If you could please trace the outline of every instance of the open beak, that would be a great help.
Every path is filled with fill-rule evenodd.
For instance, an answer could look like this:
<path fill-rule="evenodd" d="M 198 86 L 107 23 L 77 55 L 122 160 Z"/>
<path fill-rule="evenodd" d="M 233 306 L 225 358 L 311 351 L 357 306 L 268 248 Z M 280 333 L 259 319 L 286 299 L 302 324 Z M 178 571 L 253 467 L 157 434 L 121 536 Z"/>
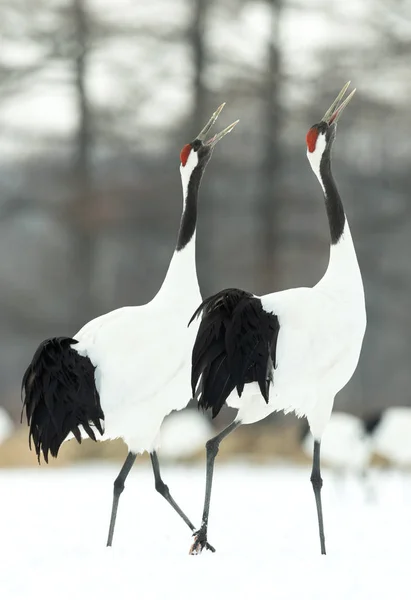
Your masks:
<path fill-rule="evenodd" d="M 342 112 L 349 102 L 355 93 L 356 89 L 352 90 L 352 91 L 343 102 L 342 100 L 351 82 L 349 80 L 345 85 L 323 117 L 322 121 L 330 125 L 338 121 Z"/>
<path fill-rule="evenodd" d="M 207 146 L 214 147 L 218 141 L 222 139 L 225 135 L 232 131 L 232 130 L 239 121 L 238 120 L 233 123 L 227 127 L 219 133 L 215 135 L 207 141 L 206 140 L 208 134 L 210 130 L 216 121 L 218 117 L 225 105 L 225 103 L 222 103 L 213 114 L 208 122 L 198 135 L 196 139 L 200 140 L 202 142 Z"/>

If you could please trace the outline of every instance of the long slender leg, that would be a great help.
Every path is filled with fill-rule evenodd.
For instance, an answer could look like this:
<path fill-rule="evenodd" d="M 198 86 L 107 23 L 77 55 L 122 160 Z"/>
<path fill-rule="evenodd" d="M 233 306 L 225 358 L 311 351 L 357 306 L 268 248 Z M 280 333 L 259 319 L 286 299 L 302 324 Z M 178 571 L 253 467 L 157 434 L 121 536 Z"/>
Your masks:
<path fill-rule="evenodd" d="M 108 536 L 107 543 L 107 547 L 112 545 L 114 531 L 116 520 L 118 505 L 120 496 L 124 489 L 125 485 L 125 481 L 135 461 L 137 455 L 131 452 L 129 452 L 121 470 L 114 482 L 114 486 L 113 499 L 110 523 Z"/>
<path fill-rule="evenodd" d="M 181 509 L 170 494 L 168 486 L 164 483 L 161 477 L 159 462 L 157 453 L 154 450 L 150 455 L 152 464 L 155 482 L 155 488 L 158 493 L 163 496 L 192 531 L 194 531 L 195 527 L 189 519 Z M 207 544 L 207 548 L 213 552 L 215 552 L 215 550 L 211 545 Z"/>
<path fill-rule="evenodd" d="M 218 454 L 220 442 L 239 426 L 242 423 L 239 421 L 235 421 L 216 436 L 208 441 L 206 445 L 207 460 L 206 465 L 206 484 L 205 497 L 202 520 L 201 527 L 195 534 L 194 541 L 190 549 L 190 554 L 200 554 L 207 543 L 207 534 L 212 485 L 215 458 Z"/>
<path fill-rule="evenodd" d="M 317 440 L 314 441 L 313 463 L 311 475 L 311 482 L 313 487 L 315 498 L 317 511 L 319 530 L 321 549 L 321 554 L 324 555 L 326 554 L 324 529 L 321 496 L 321 490 L 323 482 L 321 477 L 320 466 L 320 446 L 321 442 Z"/>

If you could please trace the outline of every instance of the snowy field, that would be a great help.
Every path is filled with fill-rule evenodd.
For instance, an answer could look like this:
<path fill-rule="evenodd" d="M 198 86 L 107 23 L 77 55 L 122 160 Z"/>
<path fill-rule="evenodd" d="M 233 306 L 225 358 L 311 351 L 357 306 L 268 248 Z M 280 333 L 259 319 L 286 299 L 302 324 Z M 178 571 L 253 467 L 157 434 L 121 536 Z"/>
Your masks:
<path fill-rule="evenodd" d="M 188 556 L 191 534 L 184 524 L 155 490 L 149 465 L 136 463 L 121 499 L 113 549 L 105 547 L 111 501 L 112 483 L 118 471 L 117 465 L 92 464 L 68 469 L 41 468 L 28 470 L 0 471 L 1 517 L 0 599 L 4 600 L 49 599 L 134 599 L 201 600 L 238 599 L 369 600 L 394 598 L 398 600 L 410 598 L 411 524 L 411 478 L 394 473 L 372 473 L 373 500 L 355 478 L 338 482 L 333 474 L 324 470 L 323 496 L 328 556 L 320 557 L 314 500 L 309 479 L 309 468 L 219 464 L 217 460 L 209 537 L 217 552 Z M 162 476 L 179 503 L 197 526 L 201 514 L 204 484 L 203 469 L 198 467 L 173 467 L 165 465 Z"/>

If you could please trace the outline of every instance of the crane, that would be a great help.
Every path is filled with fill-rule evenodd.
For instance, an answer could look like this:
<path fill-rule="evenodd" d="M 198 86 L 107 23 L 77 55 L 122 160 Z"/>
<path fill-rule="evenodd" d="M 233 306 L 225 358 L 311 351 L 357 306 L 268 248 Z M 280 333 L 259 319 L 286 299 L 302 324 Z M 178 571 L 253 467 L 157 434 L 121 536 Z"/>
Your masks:
<path fill-rule="evenodd" d="M 196 271 L 195 248 L 197 217 L 197 201 L 201 180 L 217 142 L 233 129 L 237 121 L 207 140 L 208 134 L 223 108 L 223 103 L 214 113 L 206 125 L 193 141 L 182 148 L 180 155 L 180 170 L 183 192 L 183 208 L 176 246 L 164 281 L 156 296 L 148 304 L 120 308 L 90 321 L 73 337 L 58 337 L 45 340 L 38 347 L 23 377 L 22 384 L 23 407 L 28 421 L 30 448 L 32 440 L 39 461 L 42 453 L 47 463 L 49 455 L 57 457 L 61 444 L 73 435 L 79 443 L 87 436 L 93 440 L 122 438 L 128 447 L 127 457 L 114 483 L 113 500 L 107 546 L 112 545 L 119 499 L 127 477 L 138 454 L 148 450 L 150 454 L 156 489 L 170 504 L 193 532 L 194 526 L 174 500 L 161 477 L 157 451 L 160 430 L 164 417 L 174 410 L 183 409 L 190 399 L 190 355 L 196 331 L 187 329 L 187 321 L 201 298 Z"/>
<path fill-rule="evenodd" d="M 199 554 L 207 541 L 208 525 L 214 465 L 220 442 L 240 425 L 258 422 L 274 411 L 295 412 L 298 417 L 306 416 L 314 439 L 313 461 L 311 479 L 315 497 L 322 555 L 326 553 L 321 496 L 320 448 L 322 435 L 330 417 L 335 396 L 348 382 L 356 369 L 366 328 L 366 313 L 363 283 L 350 230 L 342 202 L 331 171 L 331 151 L 336 135 L 337 124 L 342 112 L 354 94 L 355 89 L 343 100 L 348 87 L 347 83 L 320 121 L 309 129 L 306 138 L 308 160 L 323 192 L 331 239 L 328 269 L 320 281 L 313 288 L 296 288 L 260 296 L 238 289 L 225 289 L 204 300 L 194 314 L 190 322 L 200 322 L 192 353 L 192 392 L 202 409 L 211 409 L 214 418 L 225 403 L 238 410 L 235 420 L 206 444 L 206 488 L 201 527 L 195 534 L 190 554 Z"/>

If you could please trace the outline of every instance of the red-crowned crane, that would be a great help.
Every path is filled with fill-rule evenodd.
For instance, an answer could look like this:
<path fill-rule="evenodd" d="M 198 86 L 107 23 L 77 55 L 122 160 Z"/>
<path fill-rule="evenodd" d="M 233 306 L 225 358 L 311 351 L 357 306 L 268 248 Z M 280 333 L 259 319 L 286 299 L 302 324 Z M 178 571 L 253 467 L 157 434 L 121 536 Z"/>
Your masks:
<path fill-rule="evenodd" d="M 163 284 L 154 299 L 145 305 L 124 307 L 90 321 L 73 337 L 52 338 L 41 343 L 23 377 L 22 388 L 25 410 L 30 429 L 29 440 L 33 442 L 39 461 L 42 452 L 46 463 L 49 455 L 57 457 L 61 444 L 69 437 L 75 437 L 80 444 L 82 437 L 89 436 L 92 440 L 123 438 L 129 450 L 126 460 L 114 484 L 113 503 L 107 545 L 112 545 L 119 498 L 124 488 L 124 484 L 138 453 L 149 451 L 153 469 L 156 489 L 171 505 L 193 532 L 195 527 L 175 502 L 161 478 L 157 453 L 160 428 L 165 416 L 174 410 L 184 409 L 190 399 L 190 358 L 196 331 L 187 328 L 187 322 L 201 299 L 196 270 L 195 247 L 197 216 L 197 200 L 201 180 L 216 143 L 233 129 L 237 121 L 206 141 L 209 132 L 225 104 L 217 109 L 196 139 L 182 148 L 180 156 L 181 162 L 180 169 L 183 191 L 183 209 L 176 247 Z"/>
<path fill-rule="evenodd" d="M 313 464 L 311 478 L 316 502 L 322 555 L 326 553 L 321 500 L 320 446 L 321 438 L 330 416 L 335 396 L 350 380 L 357 366 L 366 327 L 366 314 L 363 284 L 353 242 L 341 199 L 331 172 L 331 151 L 336 134 L 337 121 L 355 90 L 343 101 L 349 82 L 344 87 L 320 122 L 310 128 L 306 137 L 308 159 L 323 191 L 331 238 L 329 265 L 323 277 L 313 288 L 296 288 L 259 297 L 238 289 L 226 289 L 204 300 L 191 319 L 201 318 L 192 354 L 192 393 L 203 409 L 211 408 L 213 417 L 217 415 L 224 403 L 239 410 L 235 420 L 226 429 L 206 443 L 207 461 L 206 488 L 201 528 L 196 534 L 190 553 L 199 553 L 206 544 L 214 463 L 221 441 L 240 425 L 257 422 L 274 411 L 294 412 L 299 416 L 307 417 L 314 440 Z"/>

